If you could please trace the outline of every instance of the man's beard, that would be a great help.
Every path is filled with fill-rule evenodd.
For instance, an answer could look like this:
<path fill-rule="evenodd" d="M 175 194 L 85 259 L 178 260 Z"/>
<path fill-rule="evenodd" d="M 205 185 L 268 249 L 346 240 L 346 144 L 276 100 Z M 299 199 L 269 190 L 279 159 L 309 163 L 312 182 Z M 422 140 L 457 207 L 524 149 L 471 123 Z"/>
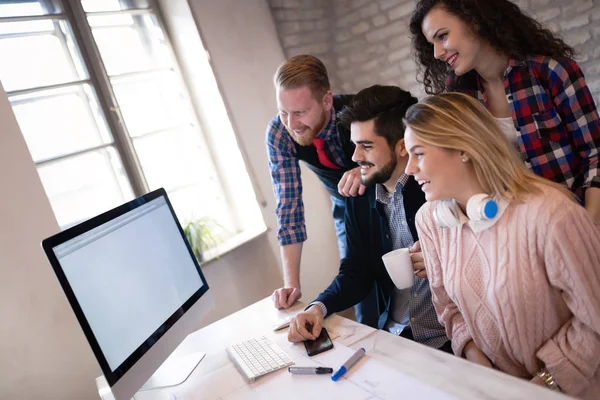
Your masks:
<path fill-rule="evenodd" d="M 321 118 L 316 125 L 317 129 L 313 129 L 309 127 L 303 126 L 308 129 L 305 134 L 301 136 L 295 134 L 291 128 L 286 126 L 286 128 L 293 140 L 301 146 L 309 146 L 312 144 L 313 140 L 319 133 L 324 127 L 326 119 L 326 115 L 324 111 L 323 112 Z"/>
<path fill-rule="evenodd" d="M 318 132 L 316 132 L 313 130 L 307 127 L 307 129 L 304 135 L 300 136 L 295 134 L 292 130 L 288 130 L 293 140 L 301 146 L 309 146 L 312 144 L 313 140 L 317 135 Z"/>
<path fill-rule="evenodd" d="M 382 184 L 388 181 L 391 177 L 397 165 L 396 155 L 392 152 L 390 162 L 383 166 L 381 169 L 370 176 L 366 177 L 361 174 L 361 183 L 366 186 L 370 186 L 376 184 Z M 373 164 L 367 162 L 359 163 L 361 165 L 373 166 Z"/>

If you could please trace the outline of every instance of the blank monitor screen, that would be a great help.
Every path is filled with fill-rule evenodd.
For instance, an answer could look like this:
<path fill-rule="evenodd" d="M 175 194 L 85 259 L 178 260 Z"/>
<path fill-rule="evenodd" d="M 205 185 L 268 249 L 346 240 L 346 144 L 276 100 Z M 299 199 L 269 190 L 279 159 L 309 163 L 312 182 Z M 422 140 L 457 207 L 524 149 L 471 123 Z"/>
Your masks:
<path fill-rule="evenodd" d="M 43 246 L 95 353 L 109 384 L 113 384 L 189 309 L 208 288 L 206 282 L 177 221 L 164 191 L 161 189 L 45 240 Z"/>

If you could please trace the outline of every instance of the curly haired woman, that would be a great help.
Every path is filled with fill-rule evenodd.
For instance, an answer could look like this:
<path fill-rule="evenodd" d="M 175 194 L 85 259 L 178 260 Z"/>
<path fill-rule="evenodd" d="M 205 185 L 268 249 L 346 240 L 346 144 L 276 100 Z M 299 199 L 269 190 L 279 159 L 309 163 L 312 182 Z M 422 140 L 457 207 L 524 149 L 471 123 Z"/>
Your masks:
<path fill-rule="evenodd" d="M 420 0 L 412 16 L 410 28 L 421 80 L 428 94 L 456 91 L 468 94 L 481 101 L 495 118 L 503 133 L 521 154 L 521 158 L 534 173 L 564 185 L 576 194 L 596 223 L 600 225 L 600 122 L 596 106 L 579 67 L 573 59 L 574 50 L 533 19 L 523 13 L 518 6 L 507 0 Z"/>

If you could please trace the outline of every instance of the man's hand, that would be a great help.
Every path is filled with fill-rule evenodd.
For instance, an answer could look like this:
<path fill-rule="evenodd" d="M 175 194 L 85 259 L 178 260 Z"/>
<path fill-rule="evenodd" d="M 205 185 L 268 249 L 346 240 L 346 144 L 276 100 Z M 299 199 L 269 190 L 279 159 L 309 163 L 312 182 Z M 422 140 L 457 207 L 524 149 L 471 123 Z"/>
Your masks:
<path fill-rule="evenodd" d="M 302 294 L 300 288 L 294 287 L 283 287 L 285 288 L 280 288 L 274 291 L 272 295 L 272 299 L 275 307 L 279 309 L 285 309 L 290 307 L 300 298 Z"/>
<path fill-rule="evenodd" d="M 324 318 L 320 307 L 316 306 L 311 306 L 307 311 L 297 314 L 290 322 L 288 333 L 288 341 L 293 342 L 299 342 L 309 340 L 315 340 L 320 335 Z"/>
<path fill-rule="evenodd" d="M 338 192 L 343 196 L 348 197 L 352 196 L 353 197 L 364 194 L 366 190 L 366 186 L 361 184 L 361 179 L 360 166 L 346 172 L 345 172 L 338 184 Z"/>
<path fill-rule="evenodd" d="M 427 278 L 427 271 L 426 271 L 423 257 L 421 249 L 420 241 L 416 241 L 413 245 L 409 250 L 414 271 L 416 276 L 420 278 Z"/>

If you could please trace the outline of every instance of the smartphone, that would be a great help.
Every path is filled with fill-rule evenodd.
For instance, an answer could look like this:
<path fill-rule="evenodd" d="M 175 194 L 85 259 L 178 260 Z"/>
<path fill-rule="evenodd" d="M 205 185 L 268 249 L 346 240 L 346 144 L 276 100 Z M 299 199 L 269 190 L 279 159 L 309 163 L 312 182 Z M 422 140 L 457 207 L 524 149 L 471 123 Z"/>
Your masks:
<path fill-rule="evenodd" d="M 314 340 L 304 341 L 304 343 L 308 356 L 313 356 L 329 350 L 333 348 L 333 344 L 326 329 L 323 327 L 319 336 Z"/>

